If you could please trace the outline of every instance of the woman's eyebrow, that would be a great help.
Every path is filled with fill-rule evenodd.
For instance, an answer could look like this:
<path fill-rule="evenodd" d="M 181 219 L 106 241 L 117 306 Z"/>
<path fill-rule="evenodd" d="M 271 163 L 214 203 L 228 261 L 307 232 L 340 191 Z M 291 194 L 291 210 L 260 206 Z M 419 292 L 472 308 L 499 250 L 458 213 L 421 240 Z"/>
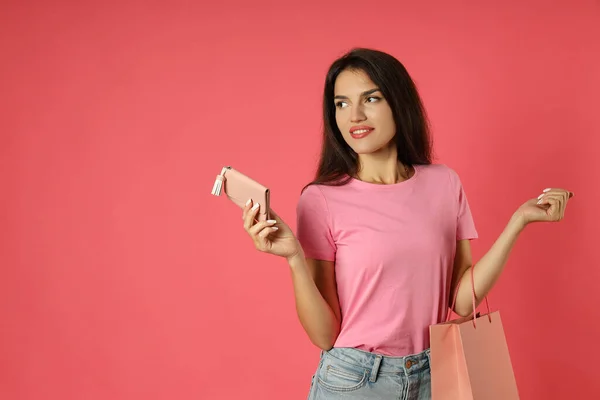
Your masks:
<path fill-rule="evenodd" d="M 379 88 L 375 88 L 363 92 L 361 93 L 361 97 L 363 97 L 374 93 L 381 90 Z M 348 97 L 346 96 L 341 95 L 337 95 L 333 98 L 336 99 L 348 99 Z"/>

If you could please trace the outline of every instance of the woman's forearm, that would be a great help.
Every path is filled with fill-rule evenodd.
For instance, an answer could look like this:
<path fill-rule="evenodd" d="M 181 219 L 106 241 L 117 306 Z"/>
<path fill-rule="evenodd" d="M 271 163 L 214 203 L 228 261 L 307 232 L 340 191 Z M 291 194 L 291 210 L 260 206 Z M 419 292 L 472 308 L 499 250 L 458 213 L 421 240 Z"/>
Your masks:
<path fill-rule="evenodd" d="M 324 350 L 328 350 L 332 348 L 339 333 L 340 327 L 340 323 L 329 305 L 321 294 L 314 281 L 308 268 L 305 256 L 301 254 L 287 260 L 290 266 L 294 289 L 296 308 L 299 319 L 304 329 L 307 333 L 312 343 Z"/>
<path fill-rule="evenodd" d="M 515 213 L 501 234 L 486 254 L 473 266 L 467 269 L 460 280 L 460 285 L 456 301 L 455 312 L 462 316 L 470 315 L 473 311 L 472 299 L 471 268 L 474 268 L 474 285 L 478 305 L 490 291 L 498 279 L 504 268 L 510 253 L 514 246 L 519 235 L 526 225 L 523 219 L 524 218 Z"/>

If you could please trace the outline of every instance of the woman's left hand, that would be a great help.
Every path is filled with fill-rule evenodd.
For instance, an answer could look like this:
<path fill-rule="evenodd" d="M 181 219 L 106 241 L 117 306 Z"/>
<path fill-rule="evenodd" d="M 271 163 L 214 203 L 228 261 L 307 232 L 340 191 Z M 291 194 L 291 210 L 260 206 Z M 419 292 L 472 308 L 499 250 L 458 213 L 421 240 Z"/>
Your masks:
<path fill-rule="evenodd" d="M 550 188 L 544 190 L 542 194 L 536 199 L 530 200 L 525 203 L 517 210 L 516 214 L 524 220 L 522 221 L 526 224 L 533 222 L 538 222 L 547 221 L 554 222 L 562 220 L 565 214 L 565 210 L 569 199 L 573 197 L 573 193 L 567 190 L 558 188 Z"/>

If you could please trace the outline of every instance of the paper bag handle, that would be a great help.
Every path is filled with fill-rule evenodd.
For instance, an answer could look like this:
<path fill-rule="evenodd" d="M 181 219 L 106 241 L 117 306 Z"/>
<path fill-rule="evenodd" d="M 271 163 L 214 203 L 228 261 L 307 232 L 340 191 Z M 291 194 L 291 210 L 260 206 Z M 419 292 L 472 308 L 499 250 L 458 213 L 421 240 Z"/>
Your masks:
<path fill-rule="evenodd" d="M 473 310 L 472 314 L 473 318 L 472 319 L 474 327 L 476 328 L 476 297 L 474 283 L 474 265 L 470 268 L 471 270 L 471 275 L 472 297 Z M 453 311 L 454 309 L 462 277 L 457 284 L 454 295 L 450 311 Z M 487 310 L 487 314 L 490 322 L 491 322 L 491 314 L 487 295 L 484 299 L 485 301 Z M 448 322 L 450 317 L 451 312 L 447 312 L 446 322 Z"/>

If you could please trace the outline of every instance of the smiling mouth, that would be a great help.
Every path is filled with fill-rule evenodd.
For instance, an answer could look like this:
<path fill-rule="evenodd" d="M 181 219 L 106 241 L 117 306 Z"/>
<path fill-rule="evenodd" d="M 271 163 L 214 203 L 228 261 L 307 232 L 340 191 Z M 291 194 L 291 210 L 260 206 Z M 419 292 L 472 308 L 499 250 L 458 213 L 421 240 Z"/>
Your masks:
<path fill-rule="evenodd" d="M 354 130 L 351 132 L 350 133 L 353 138 L 362 138 L 368 135 L 374 131 L 374 128 L 368 128 L 363 129 L 358 129 Z"/>

